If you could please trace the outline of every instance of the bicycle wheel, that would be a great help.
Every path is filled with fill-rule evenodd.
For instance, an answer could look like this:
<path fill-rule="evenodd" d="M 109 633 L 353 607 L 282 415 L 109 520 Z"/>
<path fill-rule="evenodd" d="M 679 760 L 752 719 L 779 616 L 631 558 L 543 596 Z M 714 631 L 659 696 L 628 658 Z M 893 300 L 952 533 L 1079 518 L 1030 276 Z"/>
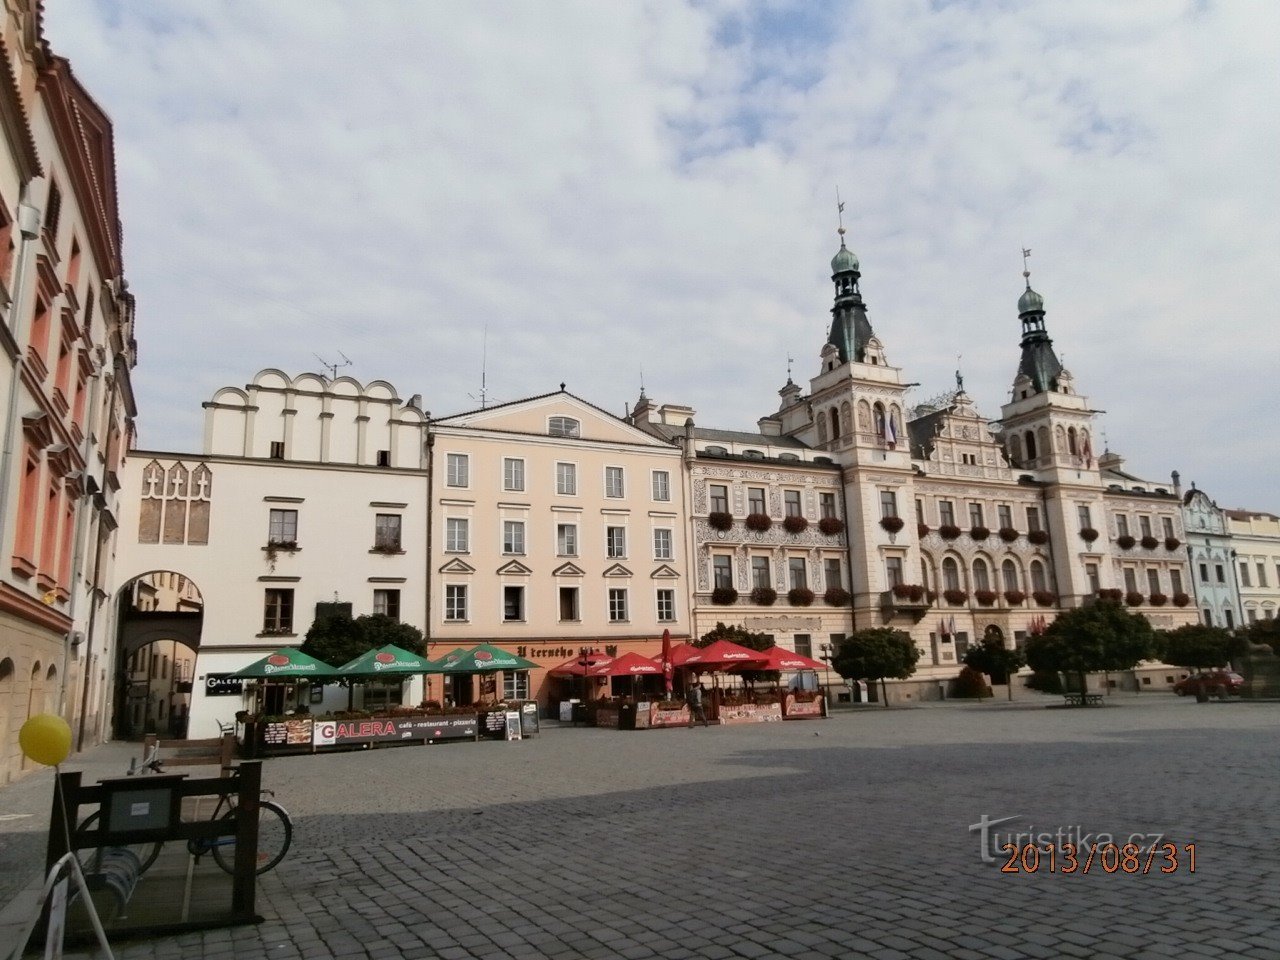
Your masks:
<path fill-rule="evenodd" d="M 139 843 L 118 845 L 133 852 L 140 862 L 140 875 L 145 872 L 157 859 L 163 844 L 159 842 Z M 78 849 L 76 853 L 82 869 L 86 874 L 98 872 L 102 847 Z M 100 810 L 94 812 L 80 824 L 79 830 L 95 830 L 102 814 Z"/>
<path fill-rule="evenodd" d="M 259 801 L 258 841 L 256 873 L 261 874 L 275 867 L 285 856 L 291 843 L 292 833 L 292 824 L 287 813 L 283 808 L 271 801 Z M 219 866 L 228 873 L 233 873 L 236 847 L 233 837 L 222 837 L 213 841 L 212 855 Z M 234 820 L 237 815 L 237 810 L 231 810 L 224 816 L 223 820 Z"/>

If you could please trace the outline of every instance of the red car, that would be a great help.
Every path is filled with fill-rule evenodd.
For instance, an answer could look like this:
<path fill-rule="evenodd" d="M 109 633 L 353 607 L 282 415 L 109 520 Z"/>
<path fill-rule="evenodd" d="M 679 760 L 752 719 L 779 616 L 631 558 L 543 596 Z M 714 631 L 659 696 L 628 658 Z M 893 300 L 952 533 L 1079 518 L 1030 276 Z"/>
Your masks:
<path fill-rule="evenodd" d="M 1180 696 L 1196 693 L 1198 689 L 1203 689 L 1207 693 L 1215 693 L 1221 688 L 1225 688 L 1229 694 L 1240 694 L 1245 679 L 1239 674 L 1228 671 L 1211 671 L 1193 674 L 1179 681 L 1173 685 L 1173 691 Z"/>

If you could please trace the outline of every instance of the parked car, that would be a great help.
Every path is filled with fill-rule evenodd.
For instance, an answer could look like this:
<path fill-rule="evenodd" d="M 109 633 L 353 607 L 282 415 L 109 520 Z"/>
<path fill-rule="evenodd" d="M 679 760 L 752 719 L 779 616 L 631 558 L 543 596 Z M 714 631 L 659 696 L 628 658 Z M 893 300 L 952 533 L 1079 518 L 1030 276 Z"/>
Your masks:
<path fill-rule="evenodd" d="M 1193 674 L 1179 681 L 1173 685 L 1173 691 L 1180 696 L 1196 693 L 1198 689 L 1203 689 L 1207 693 L 1215 692 L 1220 688 L 1225 688 L 1229 694 L 1240 694 L 1245 679 L 1239 674 L 1228 671 L 1210 671 Z"/>

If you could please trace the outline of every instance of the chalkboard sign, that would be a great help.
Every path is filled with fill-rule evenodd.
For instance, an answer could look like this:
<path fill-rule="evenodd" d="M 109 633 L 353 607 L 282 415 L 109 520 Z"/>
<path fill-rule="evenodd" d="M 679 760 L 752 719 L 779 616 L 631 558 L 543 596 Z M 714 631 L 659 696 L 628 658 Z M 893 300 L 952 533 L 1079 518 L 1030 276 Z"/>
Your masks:
<path fill-rule="evenodd" d="M 505 713 L 505 739 L 509 741 L 522 739 L 520 714 L 519 711 L 509 711 Z"/>

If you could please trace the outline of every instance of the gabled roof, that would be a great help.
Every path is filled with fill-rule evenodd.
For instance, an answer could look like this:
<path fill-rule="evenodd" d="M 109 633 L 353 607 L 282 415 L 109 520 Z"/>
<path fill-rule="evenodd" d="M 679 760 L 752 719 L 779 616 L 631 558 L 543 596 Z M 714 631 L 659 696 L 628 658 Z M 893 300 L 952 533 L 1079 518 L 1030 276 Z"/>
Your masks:
<path fill-rule="evenodd" d="M 669 439 L 637 428 L 624 419 L 563 389 L 560 390 L 446 416 L 432 418 L 430 422 L 434 426 L 460 428 L 548 437 L 545 427 L 520 416 L 536 411 L 571 415 L 580 422 L 581 429 L 579 437 L 556 437 L 569 442 L 578 440 L 599 442 L 632 443 L 648 446 L 673 446 Z"/>

